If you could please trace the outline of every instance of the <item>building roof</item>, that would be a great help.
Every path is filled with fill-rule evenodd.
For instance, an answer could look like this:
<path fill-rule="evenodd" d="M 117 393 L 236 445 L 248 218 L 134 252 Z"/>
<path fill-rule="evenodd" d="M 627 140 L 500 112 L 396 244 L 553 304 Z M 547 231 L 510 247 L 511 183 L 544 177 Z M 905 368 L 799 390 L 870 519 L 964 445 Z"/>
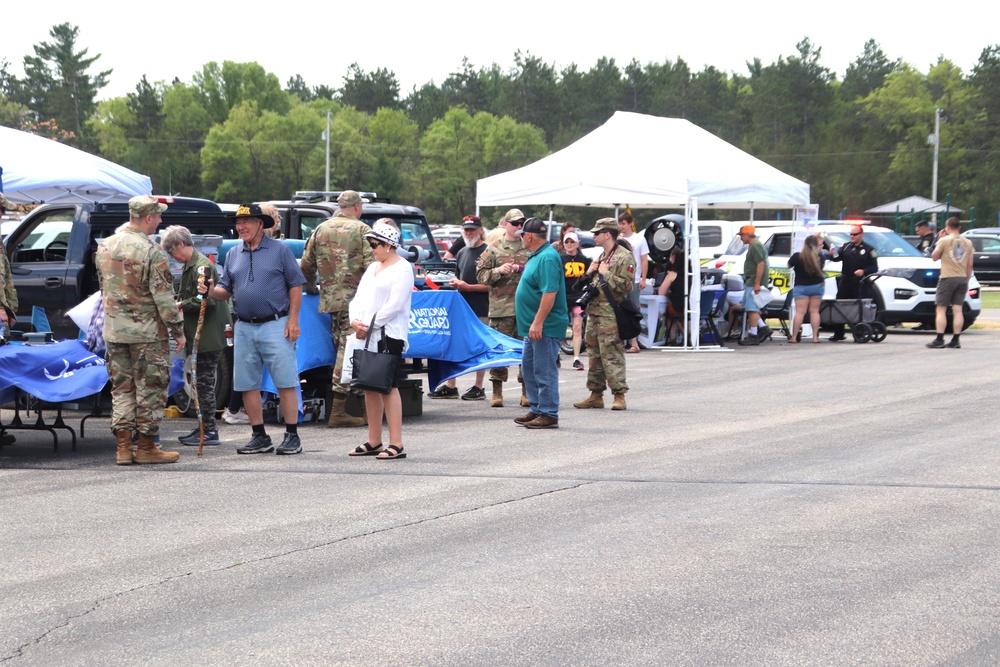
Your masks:
<path fill-rule="evenodd" d="M 911 212 L 922 213 L 942 213 L 946 212 L 963 213 L 963 209 L 941 203 L 919 196 L 911 196 L 906 198 L 892 202 L 866 210 L 865 213 L 878 214 L 893 214 L 897 212 L 901 214 L 907 214 Z"/>

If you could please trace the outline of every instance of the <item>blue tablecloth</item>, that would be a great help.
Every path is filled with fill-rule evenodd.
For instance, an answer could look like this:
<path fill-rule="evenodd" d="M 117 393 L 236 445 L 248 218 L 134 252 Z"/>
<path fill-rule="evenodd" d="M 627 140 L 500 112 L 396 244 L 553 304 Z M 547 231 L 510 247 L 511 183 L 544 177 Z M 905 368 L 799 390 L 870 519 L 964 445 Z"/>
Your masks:
<path fill-rule="evenodd" d="M 14 343 L 0 348 L 0 402 L 6 403 L 14 400 L 15 387 L 43 401 L 54 403 L 83 398 L 99 392 L 109 380 L 104 359 L 90 352 L 82 341 L 68 340 L 48 345 L 32 346 Z"/>

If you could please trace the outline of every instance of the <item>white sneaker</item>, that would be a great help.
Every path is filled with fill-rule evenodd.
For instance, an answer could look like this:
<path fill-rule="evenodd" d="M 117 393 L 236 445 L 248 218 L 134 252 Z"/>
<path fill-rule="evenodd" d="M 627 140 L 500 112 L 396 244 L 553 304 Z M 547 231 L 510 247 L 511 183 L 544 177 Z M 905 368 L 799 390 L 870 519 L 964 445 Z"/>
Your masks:
<path fill-rule="evenodd" d="M 249 424 L 249 418 L 244 409 L 242 408 L 236 413 L 232 413 L 227 407 L 224 411 L 223 416 L 224 421 L 229 424 Z"/>

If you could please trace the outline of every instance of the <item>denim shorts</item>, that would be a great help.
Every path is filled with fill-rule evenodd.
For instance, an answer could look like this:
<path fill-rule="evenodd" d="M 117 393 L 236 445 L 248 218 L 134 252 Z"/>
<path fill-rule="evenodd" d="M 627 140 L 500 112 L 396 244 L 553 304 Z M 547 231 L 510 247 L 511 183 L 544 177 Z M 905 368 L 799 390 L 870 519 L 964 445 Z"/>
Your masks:
<path fill-rule="evenodd" d="M 760 309 L 757 305 L 754 299 L 754 289 L 752 286 L 744 287 L 743 309 L 748 312 L 760 312 Z"/>
<path fill-rule="evenodd" d="M 266 365 L 276 388 L 281 389 L 299 386 L 299 375 L 297 366 L 296 345 L 287 339 L 284 334 L 288 319 L 286 315 L 280 319 L 259 324 L 253 324 L 236 320 L 234 331 L 234 391 L 240 392 L 260 389 L 263 367 Z"/>
<path fill-rule="evenodd" d="M 817 297 L 822 298 L 825 293 L 825 283 L 821 283 L 816 285 L 796 285 L 793 289 L 793 298 L 800 299 L 811 297 Z"/>

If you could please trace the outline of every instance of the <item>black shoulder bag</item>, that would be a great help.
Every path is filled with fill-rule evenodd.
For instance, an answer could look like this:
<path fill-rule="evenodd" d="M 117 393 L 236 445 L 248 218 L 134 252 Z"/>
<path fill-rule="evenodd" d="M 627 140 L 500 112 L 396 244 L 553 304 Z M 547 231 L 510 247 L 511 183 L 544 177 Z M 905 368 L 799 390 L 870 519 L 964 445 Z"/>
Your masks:
<path fill-rule="evenodd" d="M 352 361 L 352 377 L 350 381 L 350 387 L 354 389 L 378 392 L 382 394 L 389 394 L 392 389 L 392 384 L 396 371 L 398 360 L 396 355 L 386 352 L 372 351 L 368 349 L 374 325 L 375 315 L 373 315 L 365 340 L 365 347 L 353 350 Z M 385 330 L 382 326 L 382 338 L 385 339 Z"/>
<path fill-rule="evenodd" d="M 619 335 L 622 340 L 634 339 L 640 334 L 643 317 L 638 306 L 627 297 L 620 303 L 615 301 L 606 281 L 601 280 L 601 287 L 608 301 L 614 309 Z"/>

